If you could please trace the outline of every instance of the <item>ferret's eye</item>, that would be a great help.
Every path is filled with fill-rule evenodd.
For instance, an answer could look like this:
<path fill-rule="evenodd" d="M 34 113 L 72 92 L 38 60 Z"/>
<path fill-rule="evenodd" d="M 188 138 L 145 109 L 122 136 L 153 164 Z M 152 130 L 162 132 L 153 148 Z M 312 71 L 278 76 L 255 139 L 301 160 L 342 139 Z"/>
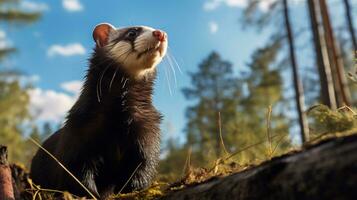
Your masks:
<path fill-rule="evenodd" d="M 129 38 L 133 38 L 137 36 L 137 31 L 135 30 L 131 30 L 127 33 L 127 37 Z"/>

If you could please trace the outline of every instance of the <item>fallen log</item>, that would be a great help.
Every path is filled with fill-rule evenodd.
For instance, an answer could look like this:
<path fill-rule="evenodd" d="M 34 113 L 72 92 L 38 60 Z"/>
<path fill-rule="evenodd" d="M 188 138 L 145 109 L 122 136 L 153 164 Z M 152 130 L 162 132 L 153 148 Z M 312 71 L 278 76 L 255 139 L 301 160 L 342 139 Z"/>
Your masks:
<path fill-rule="evenodd" d="M 161 200 L 195 200 L 210 199 L 214 200 L 218 199 L 261 200 L 327 200 L 331 199 L 346 200 L 353 200 L 357 199 L 357 135 L 329 139 L 318 144 L 306 147 L 302 151 L 273 159 L 260 165 L 241 172 L 224 177 L 216 177 L 197 185 L 188 186 L 182 190 L 174 191 L 161 198 Z"/>
<path fill-rule="evenodd" d="M 15 200 L 14 193 L 12 182 L 12 176 L 10 167 L 7 160 L 7 150 L 6 146 L 1 146 L 0 144 L 0 199 L 3 200 Z"/>

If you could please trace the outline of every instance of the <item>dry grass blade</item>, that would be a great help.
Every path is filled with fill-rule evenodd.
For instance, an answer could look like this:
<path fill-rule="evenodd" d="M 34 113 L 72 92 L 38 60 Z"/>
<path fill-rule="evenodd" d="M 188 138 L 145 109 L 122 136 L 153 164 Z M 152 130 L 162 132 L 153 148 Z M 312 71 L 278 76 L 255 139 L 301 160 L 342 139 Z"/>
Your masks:
<path fill-rule="evenodd" d="M 267 113 L 267 132 L 266 130 L 269 146 L 269 158 L 273 157 L 272 156 L 272 148 L 271 133 L 271 118 L 272 110 L 272 106 L 269 106 Z"/>
<path fill-rule="evenodd" d="M 217 168 L 217 164 L 223 163 L 228 160 L 237 155 L 249 149 L 257 146 L 263 144 L 269 140 L 263 140 L 258 142 L 247 146 L 234 152 L 234 153 L 229 154 L 227 157 L 219 159 L 215 162 L 215 164 L 212 168 L 208 170 L 208 172 L 212 172 L 213 171 Z M 274 135 L 270 137 L 271 140 L 281 135 L 282 134 L 276 134 L 278 135 Z"/>
<path fill-rule="evenodd" d="M 136 172 L 142 164 L 142 161 L 136 168 L 131 175 L 124 185 L 123 185 L 118 194 L 121 194 L 122 190 L 126 187 L 129 182 L 135 174 Z"/>
<path fill-rule="evenodd" d="M 258 142 L 247 146 L 231 154 L 222 160 L 227 160 L 247 150 L 254 147 L 262 144 L 268 141 L 266 140 L 262 140 Z M 270 137 L 271 140 L 280 135 L 281 134 L 276 134 L 278 135 L 274 135 Z"/>
<path fill-rule="evenodd" d="M 329 132 L 326 132 L 322 133 L 309 140 L 309 143 L 312 143 L 316 141 L 321 140 L 321 137 L 322 139 L 325 135 L 329 134 Z"/>
<path fill-rule="evenodd" d="M 222 134 L 222 127 L 221 118 L 221 114 L 222 113 L 218 112 L 218 123 L 219 131 L 220 141 L 224 151 L 226 154 L 227 155 L 229 155 L 229 153 L 226 148 L 224 142 Z"/>
<path fill-rule="evenodd" d="M 41 191 L 44 192 L 57 193 L 65 195 L 63 194 L 69 194 L 68 192 L 62 191 L 51 189 L 46 189 L 40 188 L 37 186 L 36 185 L 36 189 L 28 189 L 25 191 L 30 192 L 36 191 L 35 192 L 33 196 L 33 199 L 35 200 L 37 195 L 38 194 L 41 199 L 40 191 L 41 193 Z M 80 199 L 80 197 L 76 195 L 70 194 L 72 196 L 77 199 Z"/>
<path fill-rule="evenodd" d="M 33 196 L 33 200 L 36 200 L 36 198 L 40 191 L 41 190 L 37 190 Z M 39 198 L 42 199 L 40 195 L 39 196 Z"/>
<path fill-rule="evenodd" d="M 278 147 L 281 143 L 286 137 L 288 135 L 284 135 L 278 139 L 275 146 L 272 151 L 272 154 L 273 156 L 276 151 Z"/>
<path fill-rule="evenodd" d="M 35 140 L 34 139 L 30 137 L 29 139 L 37 146 L 41 149 L 53 159 L 70 175 L 88 194 L 94 199 L 96 200 L 97 199 L 89 190 L 89 189 L 84 186 L 79 179 L 78 179 L 63 165 L 59 160 L 43 147 Z"/>
<path fill-rule="evenodd" d="M 357 115 L 357 114 L 351 107 L 344 105 L 346 106 L 343 106 L 339 108 L 338 107 L 338 111 L 344 110 L 348 110 L 350 112 L 354 115 Z"/>
<path fill-rule="evenodd" d="M 182 173 L 182 176 L 185 176 L 185 174 L 189 173 L 189 172 L 191 168 L 191 161 L 192 147 L 190 147 L 189 146 L 188 153 L 185 163 Z"/>

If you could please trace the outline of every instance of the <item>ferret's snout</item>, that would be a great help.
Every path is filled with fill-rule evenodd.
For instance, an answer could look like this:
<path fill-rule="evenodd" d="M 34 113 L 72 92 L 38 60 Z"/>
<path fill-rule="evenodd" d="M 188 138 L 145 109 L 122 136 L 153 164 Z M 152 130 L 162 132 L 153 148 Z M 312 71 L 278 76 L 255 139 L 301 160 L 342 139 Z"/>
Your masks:
<path fill-rule="evenodd" d="M 159 40 L 161 42 L 165 41 L 167 36 L 166 37 L 166 33 L 160 30 L 157 30 L 153 31 L 153 36 Z"/>

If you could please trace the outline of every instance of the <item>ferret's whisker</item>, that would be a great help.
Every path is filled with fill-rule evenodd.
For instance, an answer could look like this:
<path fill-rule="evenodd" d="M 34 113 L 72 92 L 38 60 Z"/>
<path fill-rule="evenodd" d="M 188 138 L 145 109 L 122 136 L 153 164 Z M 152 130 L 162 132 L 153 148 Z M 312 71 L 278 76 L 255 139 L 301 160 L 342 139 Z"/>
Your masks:
<path fill-rule="evenodd" d="M 166 55 L 163 59 L 164 62 L 165 74 L 167 81 L 167 85 L 168 83 L 170 87 L 173 85 L 171 84 L 172 82 L 171 75 L 172 67 L 171 67 L 169 62 L 167 58 L 166 59 Z M 177 84 L 175 79 L 174 81 L 175 81 L 174 87 L 175 85 L 175 88 L 177 88 Z M 168 69 L 169 68 L 171 69 Z"/>
<path fill-rule="evenodd" d="M 123 65 L 125 65 L 126 60 L 129 56 L 131 54 L 131 50 L 130 52 L 128 52 L 126 56 L 122 62 Z"/>
<path fill-rule="evenodd" d="M 102 97 L 102 80 L 105 74 L 105 73 L 113 63 L 112 61 L 112 63 L 108 65 L 102 73 L 99 81 L 99 96 Z"/>
<path fill-rule="evenodd" d="M 181 75 L 183 74 L 183 73 L 180 66 L 177 61 L 174 55 L 173 54 L 172 52 L 171 54 L 171 49 L 170 51 L 168 46 L 168 50 L 169 50 L 167 53 L 168 58 L 173 60 L 173 61 L 177 67 Z"/>
<path fill-rule="evenodd" d="M 118 72 L 118 68 L 117 68 L 114 73 L 112 78 L 110 82 L 109 89 L 109 93 L 111 91 L 112 85 L 116 76 L 117 72 Z"/>
<path fill-rule="evenodd" d="M 100 104 L 101 100 L 99 94 L 99 87 L 97 86 L 99 86 L 98 82 L 100 81 L 97 81 L 96 88 L 97 99 Z"/>
<path fill-rule="evenodd" d="M 96 93 L 97 99 L 100 104 L 101 101 L 101 91 L 99 87 L 100 83 L 100 79 L 98 79 L 96 86 Z M 107 67 L 106 69 L 112 64 L 111 62 Z M 102 71 L 101 75 L 105 72 L 103 71 Z M 102 64 L 105 62 L 100 63 Z"/>
<path fill-rule="evenodd" d="M 172 92 L 169 80 L 168 73 L 166 67 L 164 69 L 166 78 L 169 91 L 170 95 L 171 96 L 172 96 Z"/>
<path fill-rule="evenodd" d="M 128 80 L 127 78 L 126 78 L 123 85 L 122 86 L 122 90 L 124 88 Z"/>
<path fill-rule="evenodd" d="M 177 83 L 176 72 L 173 66 L 173 64 L 170 58 L 171 57 L 167 57 L 167 59 L 165 60 L 167 60 L 170 67 L 173 73 L 175 85 L 177 88 Z"/>
<path fill-rule="evenodd" d="M 118 59 L 119 59 L 126 54 L 128 54 L 125 56 L 128 56 L 132 50 L 130 49 L 116 56 L 117 58 Z"/>

